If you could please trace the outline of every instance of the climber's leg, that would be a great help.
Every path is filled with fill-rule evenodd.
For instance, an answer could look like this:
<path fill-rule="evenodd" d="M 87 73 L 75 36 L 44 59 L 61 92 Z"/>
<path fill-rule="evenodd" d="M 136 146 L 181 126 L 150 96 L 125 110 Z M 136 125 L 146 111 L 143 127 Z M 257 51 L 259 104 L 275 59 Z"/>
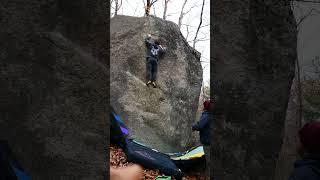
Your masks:
<path fill-rule="evenodd" d="M 151 81 L 154 82 L 156 80 L 157 68 L 157 62 L 154 60 L 153 59 L 152 66 L 152 77 Z"/>
<path fill-rule="evenodd" d="M 211 152 L 210 147 L 210 145 L 203 145 L 203 147 L 205 155 L 206 165 L 205 174 L 210 180 L 209 176 L 210 178 L 210 160 L 211 162 L 210 155 L 210 150 Z"/>
<path fill-rule="evenodd" d="M 151 59 L 147 59 L 147 78 L 148 80 L 146 84 L 147 85 L 151 84 L 152 78 L 152 69 L 153 71 L 152 63 Z"/>
<path fill-rule="evenodd" d="M 152 71 L 153 69 L 152 73 L 153 77 L 152 75 L 152 81 L 151 79 L 153 87 L 156 88 L 157 87 L 155 81 L 156 81 L 157 69 L 157 65 L 158 65 L 156 61 L 154 61 L 153 63 L 153 67 Z"/>

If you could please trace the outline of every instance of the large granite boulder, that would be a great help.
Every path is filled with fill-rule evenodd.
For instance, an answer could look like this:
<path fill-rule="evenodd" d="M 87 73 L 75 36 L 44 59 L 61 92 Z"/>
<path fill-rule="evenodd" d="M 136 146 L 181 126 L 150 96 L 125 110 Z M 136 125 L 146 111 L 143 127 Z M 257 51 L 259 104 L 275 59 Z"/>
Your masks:
<path fill-rule="evenodd" d="M 269 180 L 274 178 L 275 165 L 282 145 L 284 124 L 292 80 L 294 76 L 297 44 L 295 19 L 292 13 L 289 1 L 265 0 L 257 0 L 233 1 L 224 0 L 212 2 L 214 20 L 213 63 L 212 69 L 213 91 L 216 96 L 215 117 L 213 124 L 212 154 L 211 154 L 213 165 L 212 170 L 214 179 L 227 180 Z"/>
<path fill-rule="evenodd" d="M 202 68 L 199 60 L 200 54 L 190 47 L 181 33 L 177 25 L 172 22 L 166 21 L 152 16 L 139 18 L 126 16 L 117 16 L 112 18 L 110 26 L 111 30 L 111 57 L 110 68 L 111 72 L 110 79 L 111 97 L 110 101 L 112 105 L 124 119 L 131 132 L 132 137 L 149 146 L 164 152 L 170 152 L 186 150 L 189 146 L 193 145 L 192 136 L 191 125 L 195 120 L 202 80 Z M 160 60 L 158 68 L 157 81 L 159 88 L 146 87 L 146 47 L 144 41 L 145 35 L 150 34 L 161 39 L 163 45 L 167 47 L 167 51 L 163 58 Z"/>
<path fill-rule="evenodd" d="M 108 67 L 101 62 L 106 61 L 106 28 L 105 24 L 106 18 L 104 1 L 92 1 L 88 0 L 70 1 L 46 0 L 42 1 L 32 0 L 28 1 L 8 0 L 1 0 L 0 5 L 1 9 L 0 16 L 0 70 L 0 138 L 8 141 L 19 161 L 27 172 L 31 175 L 32 179 L 105 179 L 107 175 L 107 159 L 108 125 L 107 120 L 108 114 L 106 110 L 108 106 Z"/>

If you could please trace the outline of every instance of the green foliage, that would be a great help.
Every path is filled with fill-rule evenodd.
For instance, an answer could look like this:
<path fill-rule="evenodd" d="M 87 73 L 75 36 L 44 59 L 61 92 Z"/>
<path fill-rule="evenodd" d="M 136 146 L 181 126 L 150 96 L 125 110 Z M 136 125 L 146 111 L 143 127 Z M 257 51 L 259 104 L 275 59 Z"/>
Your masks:
<path fill-rule="evenodd" d="M 209 99 L 210 97 L 210 86 L 204 86 L 203 91 L 204 99 Z"/>
<path fill-rule="evenodd" d="M 303 98 L 309 103 L 316 108 L 319 108 L 320 110 L 320 80 L 307 80 L 302 82 L 302 90 Z"/>
<path fill-rule="evenodd" d="M 320 117 L 320 112 L 316 112 L 305 109 L 303 111 L 303 116 L 307 122 L 312 121 L 316 119 L 319 119 Z"/>
<path fill-rule="evenodd" d="M 308 108 L 304 107 L 303 110 L 303 115 L 307 122 L 308 121 L 312 121 L 312 120 L 320 118 L 320 80 L 307 80 L 302 82 L 302 91 L 303 97 L 312 108 Z"/>

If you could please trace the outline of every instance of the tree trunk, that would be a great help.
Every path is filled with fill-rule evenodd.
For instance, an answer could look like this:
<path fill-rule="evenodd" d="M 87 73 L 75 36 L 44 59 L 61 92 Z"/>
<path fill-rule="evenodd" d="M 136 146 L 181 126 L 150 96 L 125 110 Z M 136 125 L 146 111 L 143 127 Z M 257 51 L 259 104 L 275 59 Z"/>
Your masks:
<path fill-rule="evenodd" d="M 147 3 L 145 11 L 146 16 L 149 16 L 150 12 L 151 4 L 150 0 L 147 0 Z"/>
<path fill-rule="evenodd" d="M 168 3 L 170 0 L 165 0 L 164 11 L 163 15 L 163 19 L 166 20 L 166 16 Z"/>
<path fill-rule="evenodd" d="M 122 4 L 122 0 L 120 0 L 120 3 L 119 0 L 115 0 L 115 11 L 114 15 L 117 15 L 118 10 L 121 8 Z"/>
<path fill-rule="evenodd" d="M 119 7 L 118 6 L 118 0 L 115 0 L 115 12 L 114 14 L 116 17 L 117 13 Z"/>

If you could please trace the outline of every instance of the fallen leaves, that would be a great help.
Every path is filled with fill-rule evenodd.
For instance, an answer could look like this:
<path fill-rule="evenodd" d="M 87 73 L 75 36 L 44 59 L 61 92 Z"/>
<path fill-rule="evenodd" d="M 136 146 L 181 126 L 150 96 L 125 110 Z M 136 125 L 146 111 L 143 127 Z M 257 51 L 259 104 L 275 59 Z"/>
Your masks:
<path fill-rule="evenodd" d="M 126 155 L 121 148 L 117 147 L 113 145 L 111 145 L 110 148 L 110 166 L 117 167 L 115 168 L 123 167 L 131 165 L 133 165 L 133 163 L 128 162 L 127 159 Z M 144 169 L 143 174 L 143 180 L 153 180 L 158 176 L 163 175 L 157 170 Z"/>
<path fill-rule="evenodd" d="M 133 165 L 133 163 L 129 162 L 128 161 L 126 155 L 122 149 L 114 145 L 110 145 L 110 166 L 117 168 L 122 167 Z M 153 180 L 158 176 L 164 175 L 159 172 L 159 170 L 153 170 L 144 168 L 143 172 L 143 176 L 142 180 Z M 185 180 L 200 180 L 205 179 L 204 176 L 198 175 L 188 175 L 183 178 Z"/>

